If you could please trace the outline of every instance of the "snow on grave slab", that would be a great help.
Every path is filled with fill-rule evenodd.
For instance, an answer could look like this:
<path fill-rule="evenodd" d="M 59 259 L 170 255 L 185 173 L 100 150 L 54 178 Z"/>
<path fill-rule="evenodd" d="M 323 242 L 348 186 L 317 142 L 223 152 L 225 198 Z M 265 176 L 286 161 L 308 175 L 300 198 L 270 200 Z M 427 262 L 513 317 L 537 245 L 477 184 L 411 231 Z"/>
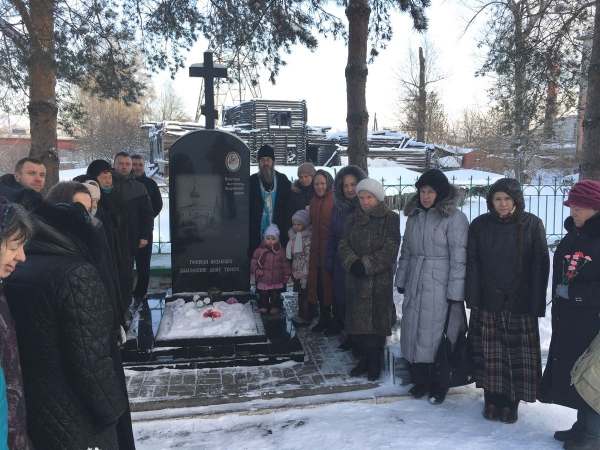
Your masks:
<path fill-rule="evenodd" d="M 167 303 L 155 341 L 165 341 L 187 339 L 248 336 L 263 334 L 263 327 L 257 321 L 250 302 L 244 304 L 240 303 L 229 304 L 225 302 L 218 302 L 200 307 L 193 301 L 187 303 L 182 299 L 178 299 L 172 302 Z"/>

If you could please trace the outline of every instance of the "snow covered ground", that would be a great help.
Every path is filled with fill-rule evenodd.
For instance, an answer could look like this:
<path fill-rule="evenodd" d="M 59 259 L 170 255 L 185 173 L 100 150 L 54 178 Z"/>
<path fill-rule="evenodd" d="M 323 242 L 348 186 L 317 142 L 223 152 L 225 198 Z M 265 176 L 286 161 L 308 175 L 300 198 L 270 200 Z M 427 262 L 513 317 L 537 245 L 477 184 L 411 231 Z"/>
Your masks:
<path fill-rule="evenodd" d="M 198 418 L 174 420 L 144 421 L 133 423 L 138 450 L 197 449 L 261 449 L 320 449 L 335 450 L 358 449 L 528 449 L 560 449 L 563 445 L 552 438 L 553 431 L 569 428 L 575 420 L 575 411 L 555 405 L 521 403 L 519 421 L 512 425 L 486 421 L 481 416 L 483 401 L 481 391 L 472 387 L 454 389 L 442 405 L 432 405 L 425 399 L 416 400 L 406 397 L 390 403 L 376 404 L 365 404 L 353 402 L 342 402 L 314 408 L 293 408 L 263 415 L 224 414 L 213 418 Z M 190 411 L 190 415 L 203 413 Z"/>

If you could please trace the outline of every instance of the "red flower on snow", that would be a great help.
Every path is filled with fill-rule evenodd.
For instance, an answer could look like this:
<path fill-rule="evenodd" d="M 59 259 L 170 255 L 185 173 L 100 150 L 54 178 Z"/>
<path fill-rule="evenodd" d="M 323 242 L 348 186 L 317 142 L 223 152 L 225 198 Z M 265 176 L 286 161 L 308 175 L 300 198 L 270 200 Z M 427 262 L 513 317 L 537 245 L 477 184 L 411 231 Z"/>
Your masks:
<path fill-rule="evenodd" d="M 209 309 L 203 313 L 203 317 L 207 318 L 209 317 L 213 319 L 221 317 L 221 313 L 218 311 L 211 309 Z"/>

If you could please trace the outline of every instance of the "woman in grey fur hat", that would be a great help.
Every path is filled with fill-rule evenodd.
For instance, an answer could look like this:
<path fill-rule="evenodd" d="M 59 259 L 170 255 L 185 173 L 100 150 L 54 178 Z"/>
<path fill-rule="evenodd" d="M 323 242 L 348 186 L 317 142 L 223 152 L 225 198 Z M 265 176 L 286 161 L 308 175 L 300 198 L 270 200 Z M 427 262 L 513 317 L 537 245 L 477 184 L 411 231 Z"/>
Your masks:
<path fill-rule="evenodd" d="M 338 248 L 342 265 L 346 273 L 347 310 L 346 319 L 346 329 L 360 346 L 361 358 L 356 367 L 351 370 L 350 376 L 358 376 L 367 375 L 369 381 L 376 381 L 380 376 L 382 355 L 386 337 L 391 335 L 391 327 L 396 321 L 396 313 L 393 301 L 393 265 L 397 256 L 400 239 L 399 216 L 385 204 L 383 187 L 377 180 L 366 178 L 359 182 L 356 188 L 361 206 L 348 218 L 344 233 Z"/>
<path fill-rule="evenodd" d="M 419 178 L 415 185 L 417 192 L 404 207 L 404 215 L 408 217 L 395 282 L 399 293 L 403 294 L 401 330 L 401 350 L 410 365 L 411 379 L 414 385 L 409 392 L 414 398 L 420 398 L 430 391 L 429 402 L 440 405 L 444 400 L 448 389 L 437 385 L 434 369 L 435 356 L 443 334 L 445 319 L 451 302 L 460 303 L 451 309 L 448 336 L 455 343 L 459 332 L 464 327 L 463 310 L 467 248 L 468 218 L 458 207 L 460 198 L 458 191 L 441 171 L 431 168 Z"/>

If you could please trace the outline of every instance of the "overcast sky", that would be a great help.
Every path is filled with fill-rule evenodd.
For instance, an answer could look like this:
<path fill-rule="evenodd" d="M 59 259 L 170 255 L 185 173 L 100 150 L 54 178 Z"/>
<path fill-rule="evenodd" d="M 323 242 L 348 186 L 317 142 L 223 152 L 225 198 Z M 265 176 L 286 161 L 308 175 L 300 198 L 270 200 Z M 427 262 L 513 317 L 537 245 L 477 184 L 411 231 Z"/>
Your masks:
<path fill-rule="evenodd" d="M 261 81 L 262 97 L 266 99 L 296 100 L 303 99 L 307 101 L 308 125 L 328 125 L 339 130 L 346 130 L 346 89 L 344 71 L 347 60 L 347 48 L 343 42 L 330 39 L 321 39 L 317 50 L 312 52 L 300 46 L 295 46 L 291 54 L 283 57 L 289 64 L 281 69 L 275 85 L 270 84 L 267 71 L 261 71 Z M 440 69 L 449 74 L 448 78 L 436 84 L 435 88 L 440 91 L 447 113 L 456 117 L 463 108 L 471 106 L 487 107 L 486 80 L 473 76 L 479 66 L 479 60 L 477 56 L 476 39 L 479 31 L 475 26 L 462 37 L 469 12 L 455 2 L 433 2 L 426 14 L 429 19 L 428 37 L 437 48 L 440 56 L 437 62 Z M 375 62 L 369 65 L 369 73 L 367 83 L 367 105 L 370 117 L 369 129 L 373 127 L 373 118 L 376 113 L 379 127 L 394 126 L 394 99 L 397 94 L 397 83 L 394 73 L 405 61 L 410 41 L 416 51 L 421 41 L 420 35 L 411 30 L 411 21 L 408 14 L 398 14 L 393 17 L 394 36 L 387 49 L 381 51 Z M 189 113 L 194 118 L 202 79 L 190 79 L 187 68 L 179 71 L 174 82 L 175 89 L 186 101 Z M 207 43 L 203 41 L 198 43 L 188 57 L 188 65 L 202 62 Z M 156 76 L 155 81 L 158 89 L 162 79 Z M 338 11 L 343 17 L 343 8 Z"/>

